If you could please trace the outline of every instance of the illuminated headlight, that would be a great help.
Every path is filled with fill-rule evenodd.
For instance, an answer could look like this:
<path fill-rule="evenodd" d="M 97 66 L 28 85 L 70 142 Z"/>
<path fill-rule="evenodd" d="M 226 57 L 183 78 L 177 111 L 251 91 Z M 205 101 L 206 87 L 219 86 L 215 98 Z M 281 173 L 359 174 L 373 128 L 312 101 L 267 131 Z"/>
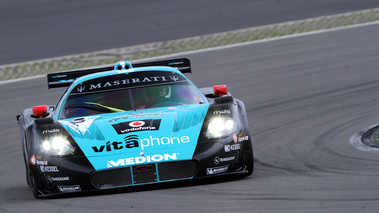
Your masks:
<path fill-rule="evenodd" d="M 215 138 L 227 136 L 233 133 L 237 129 L 237 125 L 236 123 L 232 118 L 228 117 L 215 117 L 211 119 L 208 125 L 206 136 L 209 138 Z"/>
<path fill-rule="evenodd" d="M 75 148 L 71 145 L 67 139 L 63 137 L 57 136 L 58 137 L 53 137 L 48 139 L 48 140 L 43 141 L 42 145 L 42 149 L 48 154 L 55 155 L 67 155 L 73 153 L 75 150 Z"/>

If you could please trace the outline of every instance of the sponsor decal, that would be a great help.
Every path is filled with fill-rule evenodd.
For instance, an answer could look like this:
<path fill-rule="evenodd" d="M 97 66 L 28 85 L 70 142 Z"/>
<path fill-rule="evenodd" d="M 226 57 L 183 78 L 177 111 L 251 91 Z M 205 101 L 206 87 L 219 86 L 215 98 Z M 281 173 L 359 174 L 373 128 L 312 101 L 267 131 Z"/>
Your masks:
<path fill-rule="evenodd" d="M 217 164 L 221 163 L 220 162 L 219 157 L 215 157 L 214 159 L 214 163 Z"/>
<path fill-rule="evenodd" d="M 236 145 L 238 142 L 238 138 L 237 134 L 234 133 L 233 136 L 233 141 Z"/>
<path fill-rule="evenodd" d="M 42 172 L 59 172 L 58 167 L 56 166 L 40 166 L 41 173 Z"/>
<path fill-rule="evenodd" d="M 161 119 L 150 119 L 146 120 L 142 120 L 129 122 L 125 122 L 117 124 L 114 124 L 112 125 L 118 134 L 124 134 L 132 132 L 145 131 L 150 131 L 159 130 L 160 122 L 161 124 Z"/>
<path fill-rule="evenodd" d="M 108 121 L 109 122 L 114 122 L 120 120 L 125 120 L 129 118 L 130 117 L 118 117 L 120 118 L 115 118 Z"/>
<path fill-rule="evenodd" d="M 225 158 L 216 157 L 214 158 L 214 162 L 216 165 L 220 163 L 227 162 L 235 160 L 235 156 L 231 156 L 229 157 L 223 157 Z"/>
<path fill-rule="evenodd" d="M 139 139 L 137 135 L 129 135 L 124 138 L 124 143 L 122 142 L 117 141 L 111 142 L 110 141 L 106 142 L 106 144 L 99 146 L 93 146 L 92 148 L 96 153 L 101 152 L 105 152 L 103 151 L 110 152 L 115 150 L 119 150 L 132 148 L 139 147 L 141 146 L 141 150 L 143 150 L 147 147 L 154 146 L 168 145 L 167 146 L 175 144 L 179 144 L 188 143 L 190 142 L 190 137 L 188 136 L 174 137 L 167 137 L 155 138 L 151 136 L 149 138 Z"/>
<path fill-rule="evenodd" d="M 65 181 L 69 181 L 69 177 L 68 176 L 66 177 L 54 177 L 48 176 L 49 183 L 50 182 L 56 182 Z"/>
<path fill-rule="evenodd" d="M 129 125 L 131 127 L 140 127 L 145 125 L 145 122 L 143 121 L 132 121 L 134 122 L 130 122 Z"/>
<path fill-rule="evenodd" d="M 213 114 L 230 114 L 231 113 L 230 110 L 224 109 L 225 110 L 215 111 L 214 110 Z"/>
<path fill-rule="evenodd" d="M 238 135 L 234 133 L 233 136 L 233 141 L 236 145 L 238 142 L 242 142 L 248 140 L 249 137 L 247 136 L 243 133 L 239 133 Z"/>
<path fill-rule="evenodd" d="M 36 163 L 36 165 L 47 165 L 48 163 L 45 159 L 43 160 L 38 160 L 37 158 Z"/>
<path fill-rule="evenodd" d="M 151 135 L 149 138 L 143 139 L 140 140 L 141 144 L 141 148 L 143 151 L 145 147 L 154 146 L 166 145 L 175 144 L 187 143 L 190 142 L 190 138 L 189 136 L 175 137 L 171 137 L 153 138 Z"/>
<path fill-rule="evenodd" d="M 240 144 L 234 144 L 230 145 L 225 145 L 224 148 L 225 152 L 228 152 L 236 150 L 240 150 Z"/>
<path fill-rule="evenodd" d="M 35 155 L 32 155 L 30 159 L 30 163 L 33 165 L 36 165 L 36 159 Z"/>
<path fill-rule="evenodd" d="M 227 172 L 228 170 L 228 165 L 224 166 L 218 167 L 208 168 L 207 169 L 207 175 L 219 174 L 220 173 Z"/>
<path fill-rule="evenodd" d="M 130 87 L 151 85 L 172 82 L 185 81 L 185 78 L 179 74 L 174 73 L 170 72 L 161 71 L 157 71 L 152 73 L 155 75 L 149 75 L 145 72 L 134 73 L 130 73 L 127 75 L 123 74 L 117 75 L 107 76 L 90 80 L 77 85 L 70 93 L 77 93 L 92 92 L 96 91 L 112 89 L 121 88 L 126 88 Z"/>
<path fill-rule="evenodd" d="M 175 65 L 184 64 L 184 62 L 182 61 L 178 61 L 180 62 L 171 62 L 167 64 L 169 65 Z"/>
<path fill-rule="evenodd" d="M 49 130 L 44 130 L 43 129 L 42 134 L 46 134 L 57 133 L 61 130 L 58 129 L 53 129 Z"/>
<path fill-rule="evenodd" d="M 64 192 L 70 192 L 77 191 L 81 191 L 81 189 L 80 185 L 69 185 L 67 186 L 58 186 L 59 191 Z"/>
<path fill-rule="evenodd" d="M 37 156 L 33 155 L 32 157 L 31 155 L 30 161 L 32 165 L 46 165 L 49 163 L 45 160 L 46 159 L 42 160 L 42 156 Z"/>
<path fill-rule="evenodd" d="M 246 140 L 248 140 L 248 135 L 247 137 L 244 133 L 240 133 L 237 135 L 238 141 L 238 142 L 242 142 Z"/>
<path fill-rule="evenodd" d="M 105 145 L 97 146 L 93 146 L 92 149 L 96 152 L 102 152 L 106 151 L 109 152 L 115 150 L 120 150 L 125 148 L 128 149 L 132 148 L 139 147 L 138 135 L 129 135 L 124 138 L 124 142 L 125 143 L 116 141 L 112 142 L 108 141 Z"/>
<path fill-rule="evenodd" d="M 52 78 L 64 78 L 68 76 L 64 74 L 60 74 L 58 75 L 52 76 Z"/>
<path fill-rule="evenodd" d="M 126 166 L 138 164 L 156 162 L 160 162 L 170 160 L 177 160 L 177 155 L 179 155 L 179 153 L 173 153 L 171 154 L 159 154 L 143 156 L 136 157 L 124 158 L 116 160 L 115 161 L 111 160 L 107 162 L 107 166 L 108 168 L 115 167 Z"/>

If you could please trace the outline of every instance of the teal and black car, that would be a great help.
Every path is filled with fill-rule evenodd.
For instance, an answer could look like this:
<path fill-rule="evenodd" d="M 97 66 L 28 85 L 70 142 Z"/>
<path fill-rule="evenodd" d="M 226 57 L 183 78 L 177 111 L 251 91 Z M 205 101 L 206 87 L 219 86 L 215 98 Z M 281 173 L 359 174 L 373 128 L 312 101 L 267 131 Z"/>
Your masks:
<path fill-rule="evenodd" d="M 57 104 L 53 106 L 41 105 L 26 109 L 17 118 L 20 127 L 22 147 L 26 169 L 27 184 L 36 198 L 48 195 L 96 190 L 216 176 L 228 174 L 252 175 L 254 165 L 253 151 L 244 104 L 229 93 L 225 85 L 219 85 L 199 89 L 181 73 L 191 72 L 190 60 L 186 58 L 132 64 L 126 61 L 121 61 L 112 66 L 108 66 L 47 74 L 48 88 L 67 87 Z"/>

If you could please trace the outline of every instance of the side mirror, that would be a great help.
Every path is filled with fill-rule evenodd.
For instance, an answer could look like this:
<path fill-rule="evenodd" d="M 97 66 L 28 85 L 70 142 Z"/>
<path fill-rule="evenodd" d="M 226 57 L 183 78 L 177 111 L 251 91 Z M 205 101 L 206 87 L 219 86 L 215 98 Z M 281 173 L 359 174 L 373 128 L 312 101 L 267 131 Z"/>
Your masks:
<path fill-rule="evenodd" d="M 47 106 L 45 105 L 42 105 L 38 106 L 34 106 L 33 109 L 33 117 L 40 118 L 41 118 L 48 115 L 47 108 Z"/>
<path fill-rule="evenodd" d="M 218 96 L 221 97 L 227 94 L 227 86 L 225 85 L 214 85 L 213 88 L 213 92 L 214 96 Z"/>

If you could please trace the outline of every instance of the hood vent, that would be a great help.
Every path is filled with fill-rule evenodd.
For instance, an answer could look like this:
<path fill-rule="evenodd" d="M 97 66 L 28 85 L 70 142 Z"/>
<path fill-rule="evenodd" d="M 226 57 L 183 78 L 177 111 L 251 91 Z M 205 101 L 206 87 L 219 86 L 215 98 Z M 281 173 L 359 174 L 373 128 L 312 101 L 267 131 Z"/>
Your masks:
<path fill-rule="evenodd" d="M 180 110 L 176 111 L 174 124 L 173 128 L 173 132 L 177 132 L 183 129 L 186 129 L 192 126 L 195 126 L 202 123 L 205 117 L 208 108 L 203 105 L 199 105 L 199 106 L 189 110 Z"/>

